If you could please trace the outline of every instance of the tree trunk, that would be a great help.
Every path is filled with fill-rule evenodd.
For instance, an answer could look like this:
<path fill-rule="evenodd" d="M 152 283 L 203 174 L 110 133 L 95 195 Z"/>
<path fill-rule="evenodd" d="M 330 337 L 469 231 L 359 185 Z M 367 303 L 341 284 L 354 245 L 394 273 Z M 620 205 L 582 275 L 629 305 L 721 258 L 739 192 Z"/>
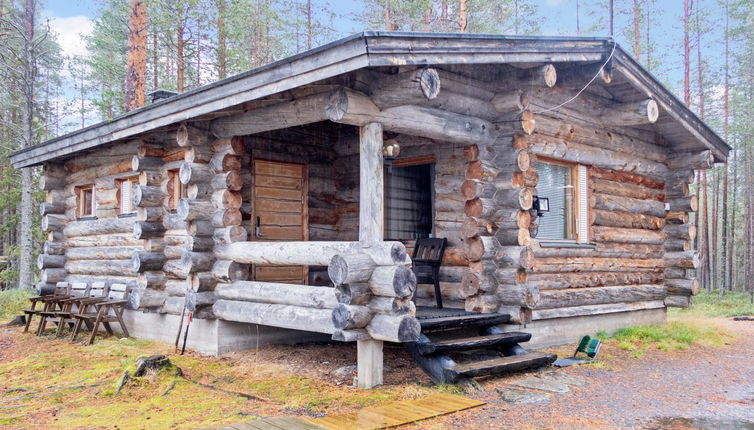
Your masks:
<path fill-rule="evenodd" d="M 125 104 L 128 111 L 144 106 L 145 102 L 146 72 L 147 54 L 147 17 L 146 6 L 144 0 L 130 0 L 129 38 L 128 43 Z"/>

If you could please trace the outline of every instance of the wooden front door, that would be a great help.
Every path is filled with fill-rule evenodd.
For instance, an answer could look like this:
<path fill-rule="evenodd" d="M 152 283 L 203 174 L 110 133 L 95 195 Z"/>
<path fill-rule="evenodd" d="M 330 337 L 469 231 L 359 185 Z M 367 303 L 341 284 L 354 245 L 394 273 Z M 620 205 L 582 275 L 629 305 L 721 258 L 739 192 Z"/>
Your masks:
<path fill-rule="evenodd" d="M 308 241 L 308 204 L 307 197 L 308 182 L 306 165 L 300 164 L 268 161 L 253 159 L 252 218 L 255 227 L 253 239 L 263 241 Z M 308 270 L 306 266 L 268 266 L 254 265 L 253 270 L 254 280 L 261 281 L 306 284 Z"/>

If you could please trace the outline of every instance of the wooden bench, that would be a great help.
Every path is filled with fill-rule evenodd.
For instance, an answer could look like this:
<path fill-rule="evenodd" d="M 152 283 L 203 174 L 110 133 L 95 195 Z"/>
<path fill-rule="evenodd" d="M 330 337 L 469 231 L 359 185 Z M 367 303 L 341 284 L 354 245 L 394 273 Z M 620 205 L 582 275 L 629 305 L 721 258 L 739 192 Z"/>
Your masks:
<path fill-rule="evenodd" d="M 87 303 L 80 307 L 80 312 L 73 315 L 76 320 L 70 340 L 74 343 L 79 330 L 84 322 L 88 325 L 93 324 L 87 344 L 92 345 L 101 323 L 103 325 L 108 335 L 112 336 L 114 333 L 110 325 L 111 322 L 118 322 L 125 337 L 130 337 L 123 319 L 123 313 L 127 301 L 128 289 L 125 284 L 112 284 L 108 293 L 107 300 Z"/>
<path fill-rule="evenodd" d="M 57 309 L 53 309 L 40 313 L 41 319 L 37 332 L 38 337 L 42 335 L 48 323 L 55 323 L 57 326 L 56 336 L 60 336 L 67 318 L 72 325 L 73 321 L 71 320 L 72 312 L 77 311 L 81 301 L 102 299 L 105 293 L 104 288 L 104 283 L 96 283 L 92 284 L 82 283 L 71 283 L 71 297 L 57 301 Z"/>
<path fill-rule="evenodd" d="M 413 269 L 417 279 L 417 284 L 434 284 L 436 302 L 439 309 L 443 308 L 439 277 L 439 270 L 447 243 L 447 238 L 422 238 L 417 240 L 413 253 L 412 259 Z"/>
<path fill-rule="evenodd" d="M 52 294 L 36 296 L 32 297 L 29 299 L 31 303 L 30 308 L 23 311 L 26 318 L 24 332 L 28 332 L 32 319 L 34 315 L 39 315 L 43 312 L 47 311 L 54 310 L 57 301 L 71 297 L 71 285 L 67 282 L 58 282 L 55 287 Z M 36 308 L 38 304 L 40 307 Z"/>

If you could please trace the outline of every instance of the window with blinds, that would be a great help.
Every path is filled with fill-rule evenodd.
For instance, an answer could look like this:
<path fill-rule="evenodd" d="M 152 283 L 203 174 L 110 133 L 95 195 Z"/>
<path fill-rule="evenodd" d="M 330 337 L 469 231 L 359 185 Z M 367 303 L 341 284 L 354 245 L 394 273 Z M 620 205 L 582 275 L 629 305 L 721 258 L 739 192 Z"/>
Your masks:
<path fill-rule="evenodd" d="M 433 228 L 432 179 L 433 164 L 423 164 L 414 166 L 398 167 L 393 167 L 391 173 L 385 175 L 385 238 L 395 240 L 409 240 L 430 237 Z"/>
<path fill-rule="evenodd" d="M 559 240 L 576 240 L 576 231 L 574 207 L 575 193 L 573 166 L 544 162 L 537 162 L 537 171 L 539 178 L 537 185 L 537 195 L 541 198 L 547 198 L 549 202 L 549 211 L 543 213 L 538 222 L 537 238 Z"/>
<path fill-rule="evenodd" d="M 136 177 L 132 177 L 119 180 L 118 182 L 119 190 L 118 188 L 119 196 L 119 215 L 129 215 L 135 213 L 135 208 L 132 202 L 133 189 L 137 182 L 138 178 Z"/>

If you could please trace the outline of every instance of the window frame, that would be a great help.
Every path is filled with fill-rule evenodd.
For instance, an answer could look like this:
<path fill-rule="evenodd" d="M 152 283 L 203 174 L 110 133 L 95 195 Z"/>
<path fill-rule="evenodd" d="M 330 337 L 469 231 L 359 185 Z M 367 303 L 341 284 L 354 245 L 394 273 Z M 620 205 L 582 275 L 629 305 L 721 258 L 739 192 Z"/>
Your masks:
<path fill-rule="evenodd" d="M 76 199 L 76 218 L 80 220 L 83 219 L 92 219 L 96 218 L 96 193 L 94 184 L 83 184 L 75 187 Z M 91 192 L 91 201 L 88 208 L 88 212 L 85 212 L 86 206 L 84 203 L 84 192 Z"/>
<path fill-rule="evenodd" d="M 139 175 L 130 176 L 116 179 L 116 184 L 117 188 L 116 195 L 118 203 L 118 217 L 127 217 L 135 215 L 137 210 L 133 203 L 133 190 L 135 185 L 138 185 L 139 181 Z M 128 199 L 124 201 L 123 194 L 123 183 L 130 183 L 130 189 L 128 195 Z M 128 212 L 124 212 L 124 202 L 130 210 Z"/>
<path fill-rule="evenodd" d="M 180 177 L 179 175 L 180 169 L 168 169 L 168 176 L 167 188 L 168 198 L 168 210 L 171 212 L 176 212 L 178 207 L 179 201 L 183 198 L 187 198 L 187 186 L 180 181 Z"/>
<path fill-rule="evenodd" d="M 588 186 L 588 175 L 587 166 L 579 163 L 547 157 L 539 156 L 538 162 L 556 165 L 566 167 L 570 169 L 571 184 L 573 186 L 572 205 L 569 215 L 569 223 L 573 233 L 570 237 L 564 239 L 542 238 L 538 236 L 537 239 L 547 242 L 565 244 L 588 244 L 590 239 L 590 226 L 589 222 L 591 211 L 589 204 L 589 195 L 591 191 Z"/>

